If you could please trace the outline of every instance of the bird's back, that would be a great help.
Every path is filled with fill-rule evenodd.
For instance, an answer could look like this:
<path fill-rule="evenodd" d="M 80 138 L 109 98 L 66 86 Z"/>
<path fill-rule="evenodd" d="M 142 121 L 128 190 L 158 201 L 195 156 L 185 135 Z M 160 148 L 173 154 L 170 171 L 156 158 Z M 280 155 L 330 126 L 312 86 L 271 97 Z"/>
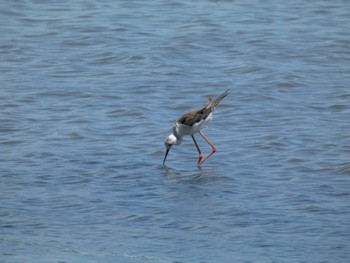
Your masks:
<path fill-rule="evenodd" d="M 177 121 L 177 123 L 182 124 L 189 126 L 192 126 L 208 118 L 209 115 L 213 112 L 215 108 L 220 102 L 223 98 L 227 96 L 230 92 L 231 91 L 227 90 L 219 96 L 214 100 L 209 99 L 209 101 L 204 107 L 200 109 L 194 110 L 185 114 L 180 118 Z"/>
<path fill-rule="evenodd" d="M 214 100 L 209 99 L 209 102 L 203 107 L 199 109 L 189 112 L 185 114 L 176 121 L 173 128 L 175 136 L 181 138 L 185 135 L 192 135 L 198 132 L 206 126 L 212 119 L 212 113 L 217 105 L 218 105 L 223 98 L 227 96 L 231 91 L 227 90 L 219 96 Z"/>

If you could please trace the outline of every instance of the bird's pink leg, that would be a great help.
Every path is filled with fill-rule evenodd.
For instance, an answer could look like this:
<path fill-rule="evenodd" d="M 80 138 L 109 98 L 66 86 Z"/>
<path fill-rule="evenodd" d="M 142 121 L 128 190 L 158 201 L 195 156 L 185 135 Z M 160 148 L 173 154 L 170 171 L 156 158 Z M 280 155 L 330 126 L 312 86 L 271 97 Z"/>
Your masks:
<path fill-rule="evenodd" d="M 200 149 L 193 135 L 191 135 L 192 138 L 198 151 L 199 155 L 199 159 L 197 163 L 197 165 L 198 167 L 202 159 L 202 154 Z"/>
<path fill-rule="evenodd" d="M 198 166 L 201 166 L 204 162 L 205 161 L 212 155 L 216 152 L 217 149 L 215 145 L 200 131 L 199 134 L 200 132 L 200 134 L 208 144 L 212 147 L 212 151 L 200 162 L 199 161 Z"/>

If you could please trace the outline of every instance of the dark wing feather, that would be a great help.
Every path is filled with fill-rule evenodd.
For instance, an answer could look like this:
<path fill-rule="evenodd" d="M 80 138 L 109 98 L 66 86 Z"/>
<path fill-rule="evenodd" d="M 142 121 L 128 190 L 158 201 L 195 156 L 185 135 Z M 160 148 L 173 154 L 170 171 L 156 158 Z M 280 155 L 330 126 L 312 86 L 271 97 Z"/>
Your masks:
<path fill-rule="evenodd" d="M 215 107 L 219 104 L 221 100 L 227 96 L 230 92 L 230 91 L 228 88 L 226 91 L 219 96 L 214 100 L 212 101 L 210 100 L 208 104 L 207 103 L 206 107 L 212 109 L 213 111 Z"/>
<path fill-rule="evenodd" d="M 177 121 L 178 123 L 183 124 L 188 126 L 192 126 L 196 123 L 197 123 L 206 118 L 209 114 L 206 115 L 204 111 L 205 110 L 205 106 L 204 108 L 197 110 L 192 111 L 185 114 L 179 119 Z"/>
<path fill-rule="evenodd" d="M 179 119 L 177 121 L 178 123 L 183 124 L 188 126 L 192 126 L 196 123 L 200 122 L 202 120 L 206 119 L 209 115 L 215 108 L 220 102 L 223 98 L 227 96 L 230 92 L 231 91 L 227 90 L 223 93 L 220 96 L 214 100 L 209 99 L 208 103 L 203 107 L 203 108 L 192 111 L 185 114 Z"/>

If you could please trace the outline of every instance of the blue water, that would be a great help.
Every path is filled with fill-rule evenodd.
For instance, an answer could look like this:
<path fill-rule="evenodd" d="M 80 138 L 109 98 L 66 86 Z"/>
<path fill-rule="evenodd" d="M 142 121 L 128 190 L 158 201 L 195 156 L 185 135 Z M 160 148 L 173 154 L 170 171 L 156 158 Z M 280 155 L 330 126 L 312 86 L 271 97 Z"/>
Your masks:
<path fill-rule="evenodd" d="M 74 262 L 168 263 L 191 262 L 269 262 L 273 263 L 300 262 L 350 262 L 350 6 L 348 1 L 160 1 L 64 1 L 17 0 L 0 2 L 0 262 L 70 263 Z M 190 137 L 170 151 L 165 168 L 162 164 L 165 151 L 164 139 L 171 131 L 172 123 L 185 112 L 204 105 L 209 97 L 215 97 L 228 88 L 232 91 L 216 109 L 213 122 L 203 131 L 219 149 L 199 170 L 196 166 L 198 155 Z M 196 136 L 204 153 L 211 150 L 200 137 Z"/>

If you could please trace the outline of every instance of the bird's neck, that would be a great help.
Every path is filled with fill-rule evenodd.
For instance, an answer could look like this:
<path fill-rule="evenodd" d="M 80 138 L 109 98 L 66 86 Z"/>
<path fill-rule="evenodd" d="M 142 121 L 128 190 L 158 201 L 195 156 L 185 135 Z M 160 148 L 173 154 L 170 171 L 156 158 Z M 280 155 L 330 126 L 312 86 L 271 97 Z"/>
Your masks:
<path fill-rule="evenodd" d="M 174 132 L 173 135 L 174 135 L 176 139 L 176 143 L 174 144 L 179 145 L 180 145 L 182 141 L 182 137 L 181 136 L 180 137 L 178 133 Z"/>

